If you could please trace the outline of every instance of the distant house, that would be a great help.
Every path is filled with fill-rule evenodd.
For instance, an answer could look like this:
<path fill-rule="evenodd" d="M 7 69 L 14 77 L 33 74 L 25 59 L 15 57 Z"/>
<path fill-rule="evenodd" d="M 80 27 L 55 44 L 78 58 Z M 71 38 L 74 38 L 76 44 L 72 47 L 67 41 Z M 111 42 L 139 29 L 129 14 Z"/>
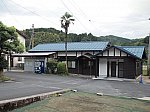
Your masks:
<path fill-rule="evenodd" d="M 9 63 L 9 66 L 12 67 L 18 67 L 22 66 L 22 65 L 24 62 L 24 57 L 15 57 L 11 58 L 11 59 Z M 20 31 L 16 29 L 16 31 L 18 34 L 18 40 L 21 41 L 19 42 L 23 44 L 24 48 L 24 53 L 26 51 L 25 44 L 25 40 L 27 37 L 25 34 Z"/>
<path fill-rule="evenodd" d="M 98 77 L 103 77 L 101 78 L 108 77 L 129 78 L 134 78 L 142 73 L 142 60 L 146 58 L 145 47 L 143 46 L 111 46 L 109 42 L 102 42 L 96 41 L 94 42 L 69 42 L 68 45 L 68 54 L 67 52 L 68 60 L 68 71 L 71 73 L 87 75 Z M 46 63 L 49 57 L 50 58 L 54 58 L 58 60 L 59 61 L 64 62 L 65 60 L 65 44 L 63 43 L 51 43 L 47 44 L 40 44 L 36 46 L 27 53 L 21 54 L 20 55 L 14 54 L 14 56 L 22 56 L 26 57 L 24 67 L 25 71 L 34 71 L 35 66 L 39 66 L 42 68 L 42 72 L 44 72 L 44 68 L 46 67 Z"/>

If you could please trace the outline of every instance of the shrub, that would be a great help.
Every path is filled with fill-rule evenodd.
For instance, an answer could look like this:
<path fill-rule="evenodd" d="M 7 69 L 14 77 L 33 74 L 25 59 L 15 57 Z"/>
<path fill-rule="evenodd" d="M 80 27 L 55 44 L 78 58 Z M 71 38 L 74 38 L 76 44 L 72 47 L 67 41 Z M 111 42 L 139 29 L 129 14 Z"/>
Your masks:
<path fill-rule="evenodd" d="M 68 75 L 68 72 L 66 68 L 66 64 L 61 62 L 60 61 L 57 65 L 57 73 L 60 74 L 64 75 Z"/>
<path fill-rule="evenodd" d="M 56 67 L 57 69 L 57 63 L 59 63 L 55 60 L 49 60 L 47 63 L 47 72 L 51 71 L 49 72 L 51 73 L 55 73 Z"/>

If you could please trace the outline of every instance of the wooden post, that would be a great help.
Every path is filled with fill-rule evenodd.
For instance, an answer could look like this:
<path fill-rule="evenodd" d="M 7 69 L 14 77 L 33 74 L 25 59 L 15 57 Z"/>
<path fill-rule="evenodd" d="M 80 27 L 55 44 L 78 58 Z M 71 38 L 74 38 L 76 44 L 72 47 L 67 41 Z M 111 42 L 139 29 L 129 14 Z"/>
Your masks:
<path fill-rule="evenodd" d="M 97 78 L 97 57 L 96 60 L 96 69 L 95 78 Z"/>
<path fill-rule="evenodd" d="M 91 74 L 91 59 L 90 62 L 90 77 L 92 77 Z"/>
<path fill-rule="evenodd" d="M 77 62 L 78 62 L 78 75 L 79 73 L 79 58 Z"/>

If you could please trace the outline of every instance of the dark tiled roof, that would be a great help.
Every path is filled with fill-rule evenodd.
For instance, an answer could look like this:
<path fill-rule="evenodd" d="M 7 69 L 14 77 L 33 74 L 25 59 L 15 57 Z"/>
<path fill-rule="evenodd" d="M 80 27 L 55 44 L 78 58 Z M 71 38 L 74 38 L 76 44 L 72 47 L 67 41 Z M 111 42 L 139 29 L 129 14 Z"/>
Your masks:
<path fill-rule="evenodd" d="M 104 50 L 107 46 L 109 43 L 110 42 L 105 42 L 95 41 L 93 42 L 68 42 L 67 47 L 68 51 L 83 51 L 98 50 Z M 46 44 L 40 44 L 34 47 L 33 49 L 29 50 L 29 52 L 41 52 L 39 51 L 43 52 L 46 51 L 44 52 L 51 51 L 65 51 L 65 43 L 50 43 Z"/>
<path fill-rule="evenodd" d="M 24 37 L 26 40 L 28 38 L 27 35 L 25 35 L 21 30 L 20 32 L 17 28 L 16 31 L 19 35 L 20 35 Z"/>

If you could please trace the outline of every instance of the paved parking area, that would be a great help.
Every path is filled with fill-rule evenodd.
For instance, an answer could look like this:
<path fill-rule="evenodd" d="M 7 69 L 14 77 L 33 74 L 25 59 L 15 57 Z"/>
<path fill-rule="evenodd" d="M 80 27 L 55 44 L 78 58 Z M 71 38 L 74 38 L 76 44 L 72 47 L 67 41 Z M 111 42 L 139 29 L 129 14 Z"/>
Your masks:
<path fill-rule="evenodd" d="M 150 97 L 150 85 L 148 84 L 139 84 L 134 82 L 120 81 L 111 81 L 97 80 L 82 78 L 68 76 L 48 75 L 37 74 L 27 73 L 7 72 L 5 72 L 5 74 L 15 80 L 11 82 L 0 83 L 0 100 L 4 100 L 9 99 L 21 97 L 32 95 L 49 92 L 59 90 L 68 88 L 72 89 L 76 89 L 80 91 L 94 93 L 100 92 L 108 95 L 119 96 L 123 96 L 140 98 L 145 97 Z"/>

